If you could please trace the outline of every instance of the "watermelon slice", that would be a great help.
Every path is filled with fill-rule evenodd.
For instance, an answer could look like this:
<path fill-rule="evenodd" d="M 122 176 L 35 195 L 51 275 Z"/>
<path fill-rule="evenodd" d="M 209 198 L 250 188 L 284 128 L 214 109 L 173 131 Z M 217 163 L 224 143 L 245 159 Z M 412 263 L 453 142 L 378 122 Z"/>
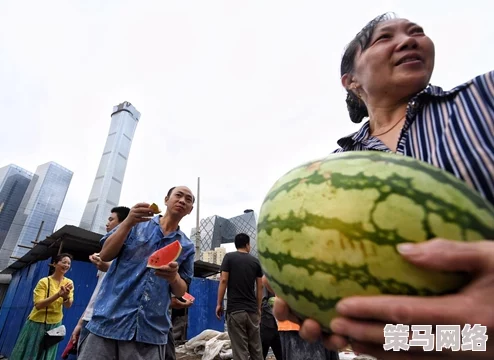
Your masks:
<path fill-rule="evenodd" d="M 171 262 L 175 261 L 181 253 L 182 247 L 179 240 L 177 240 L 172 243 L 156 251 L 149 257 L 147 267 L 156 269 L 162 266 L 167 265 Z"/>
<path fill-rule="evenodd" d="M 155 214 L 159 214 L 161 211 L 156 203 L 152 203 L 150 206 L 151 211 Z"/>
<path fill-rule="evenodd" d="M 192 303 L 195 299 L 195 297 L 190 294 L 187 291 L 183 296 L 184 299 L 187 300 L 191 301 Z"/>

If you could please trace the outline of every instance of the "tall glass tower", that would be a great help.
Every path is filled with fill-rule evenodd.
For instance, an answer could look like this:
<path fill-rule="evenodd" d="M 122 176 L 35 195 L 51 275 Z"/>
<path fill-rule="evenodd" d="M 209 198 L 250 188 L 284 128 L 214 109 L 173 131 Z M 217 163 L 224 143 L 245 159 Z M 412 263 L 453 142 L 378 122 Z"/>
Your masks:
<path fill-rule="evenodd" d="M 129 155 L 135 130 L 141 115 L 130 102 L 124 102 L 114 107 L 111 116 L 111 121 L 110 128 L 107 139 L 93 185 L 81 220 L 80 227 L 97 233 L 106 234 L 106 222 L 112 208 L 119 205 L 120 196 Z"/>
<path fill-rule="evenodd" d="M 19 208 L 33 175 L 33 174 L 22 168 L 12 164 L 1 168 L 0 169 L 0 247 L 2 246 L 16 214 Z"/>
<path fill-rule="evenodd" d="M 13 262 L 27 253 L 33 245 L 32 242 L 36 240 L 43 240 L 49 235 L 53 233 L 61 209 L 73 175 L 73 172 L 54 162 L 49 162 L 38 167 L 28 187 L 24 196 L 0 251 L 0 269 L 3 269 Z"/>

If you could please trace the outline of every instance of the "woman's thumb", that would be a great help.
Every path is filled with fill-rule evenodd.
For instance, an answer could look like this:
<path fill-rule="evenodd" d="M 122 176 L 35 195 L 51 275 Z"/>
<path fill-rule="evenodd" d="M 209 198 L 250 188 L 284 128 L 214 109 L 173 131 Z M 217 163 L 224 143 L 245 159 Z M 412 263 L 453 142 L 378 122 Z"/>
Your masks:
<path fill-rule="evenodd" d="M 419 243 L 409 243 L 399 244 L 397 248 L 400 254 L 408 261 L 418 266 L 425 268 L 442 271 L 450 271 L 476 273 L 494 270 L 494 241 L 478 241 L 468 242 L 439 239 L 435 239 Z"/>

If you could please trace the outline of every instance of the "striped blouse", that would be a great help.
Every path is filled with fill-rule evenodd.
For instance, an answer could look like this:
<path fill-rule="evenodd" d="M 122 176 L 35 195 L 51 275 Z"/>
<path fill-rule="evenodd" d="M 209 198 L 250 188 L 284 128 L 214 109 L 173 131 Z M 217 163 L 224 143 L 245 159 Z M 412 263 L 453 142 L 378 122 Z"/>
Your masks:
<path fill-rule="evenodd" d="M 396 153 L 416 158 L 443 169 L 463 180 L 487 199 L 494 205 L 494 71 L 475 77 L 475 78 L 449 91 L 444 91 L 439 87 L 430 85 L 410 100 L 407 109 L 406 120 L 401 132 Z M 340 147 L 334 152 L 373 150 L 390 152 L 392 151 L 377 138 L 369 135 L 369 122 L 366 122 L 358 132 L 342 138 L 337 142 Z"/>

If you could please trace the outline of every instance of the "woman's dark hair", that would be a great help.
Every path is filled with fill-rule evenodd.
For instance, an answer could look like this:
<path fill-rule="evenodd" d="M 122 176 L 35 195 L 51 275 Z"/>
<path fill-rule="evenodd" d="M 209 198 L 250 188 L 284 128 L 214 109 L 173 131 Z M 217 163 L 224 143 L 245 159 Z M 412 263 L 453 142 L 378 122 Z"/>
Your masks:
<path fill-rule="evenodd" d="M 55 265 L 65 257 L 67 257 L 71 259 L 71 261 L 73 260 L 73 256 L 71 254 L 65 253 L 61 253 L 61 254 L 54 256 L 53 259 L 52 263 L 48 264 L 49 268 L 48 275 L 52 275 L 55 271 Z"/>
<path fill-rule="evenodd" d="M 346 47 L 341 63 L 340 71 L 341 77 L 346 74 L 350 74 L 354 69 L 354 63 L 355 57 L 359 49 L 363 51 L 368 48 L 374 31 L 377 25 L 385 21 L 395 18 L 397 17 L 394 13 L 386 13 L 376 17 L 367 24 Z M 353 93 L 353 91 L 347 89 L 347 97 L 346 99 L 347 107 L 352 122 L 356 123 L 360 123 L 364 117 L 368 117 L 368 111 L 362 100 Z"/>
<path fill-rule="evenodd" d="M 53 263 L 55 264 L 62 260 L 65 257 L 67 257 L 71 259 L 71 261 L 73 260 L 73 256 L 71 254 L 65 253 L 61 253 L 53 258 Z"/>

